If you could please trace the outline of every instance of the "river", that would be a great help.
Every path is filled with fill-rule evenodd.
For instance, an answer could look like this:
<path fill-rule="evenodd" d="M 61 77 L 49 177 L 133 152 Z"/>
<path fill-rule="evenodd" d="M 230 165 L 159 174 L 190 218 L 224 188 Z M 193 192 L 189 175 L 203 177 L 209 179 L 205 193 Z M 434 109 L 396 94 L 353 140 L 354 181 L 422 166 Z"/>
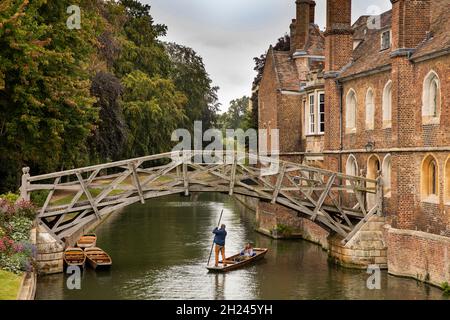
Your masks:
<path fill-rule="evenodd" d="M 414 280 L 391 276 L 385 272 L 381 272 L 381 290 L 368 290 L 366 283 L 369 276 L 364 270 L 354 270 L 343 268 L 328 262 L 327 254 L 320 246 L 301 240 L 274 240 L 254 232 L 254 214 L 232 198 L 222 194 L 202 194 L 189 197 L 171 196 L 147 201 L 145 205 L 137 204 L 111 216 L 97 228 L 98 245 L 109 253 L 114 261 L 111 271 L 96 272 L 88 268 L 82 273 L 81 290 L 69 290 L 66 286 L 67 276 L 62 274 L 39 277 L 35 299 L 175 299 L 388 299 L 443 299 L 442 291 Z M 205 268 L 212 242 L 211 231 L 216 224 L 222 208 L 224 212 L 222 222 L 227 225 L 227 255 L 239 251 L 247 241 L 253 242 L 255 247 L 265 247 L 270 249 L 265 259 L 252 266 L 225 274 L 210 274 Z"/>

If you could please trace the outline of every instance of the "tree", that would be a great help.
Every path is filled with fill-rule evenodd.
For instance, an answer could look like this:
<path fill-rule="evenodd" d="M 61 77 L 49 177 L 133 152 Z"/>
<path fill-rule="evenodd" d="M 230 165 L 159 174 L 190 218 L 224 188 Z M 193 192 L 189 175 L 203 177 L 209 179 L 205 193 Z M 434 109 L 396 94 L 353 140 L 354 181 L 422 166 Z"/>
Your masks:
<path fill-rule="evenodd" d="M 122 108 L 120 104 L 120 97 L 123 92 L 123 87 L 119 79 L 112 74 L 103 72 L 99 72 L 92 81 L 91 94 L 97 98 L 97 102 L 94 106 L 99 109 L 99 122 L 94 131 L 90 141 L 90 159 L 98 159 L 99 161 L 112 160 L 118 160 L 122 154 L 127 141 L 127 125 L 124 118 Z"/>
<path fill-rule="evenodd" d="M 93 26 L 96 20 L 87 18 L 85 32 L 68 32 L 66 26 L 67 13 L 61 7 L 69 1 L 39 0 L 29 2 L 24 0 L 12 2 L 0 11 L 0 73 L 3 83 L 0 95 L 0 160 L 2 164 L 0 179 L 9 182 L 2 183 L 2 187 L 16 185 L 20 174 L 20 167 L 27 165 L 33 167 L 33 172 L 50 171 L 64 167 L 69 167 L 83 163 L 84 158 L 79 155 L 86 154 L 86 140 L 98 116 L 92 104 L 96 101 L 89 94 L 90 85 L 88 69 L 89 56 L 92 51 Z M 56 9 L 48 13 L 48 8 Z"/>
<path fill-rule="evenodd" d="M 245 132 L 247 129 L 245 119 L 246 114 L 249 112 L 250 100 L 246 95 L 242 97 L 231 101 L 228 111 L 221 115 L 220 120 L 221 125 L 223 130 L 230 129 L 243 129 Z"/>
<path fill-rule="evenodd" d="M 178 128 L 185 119 L 183 107 L 186 103 L 186 98 L 181 92 L 177 91 L 175 86 L 171 80 L 155 77 L 151 78 L 146 74 L 140 71 L 134 71 L 128 75 L 123 79 L 123 83 L 125 91 L 123 97 L 123 109 L 128 128 L 128 140 L 126 152 L 126 157 L 135 157 L 164 152 L 170 149 L 173 144 L 170 139 L 173 131 Z"/>

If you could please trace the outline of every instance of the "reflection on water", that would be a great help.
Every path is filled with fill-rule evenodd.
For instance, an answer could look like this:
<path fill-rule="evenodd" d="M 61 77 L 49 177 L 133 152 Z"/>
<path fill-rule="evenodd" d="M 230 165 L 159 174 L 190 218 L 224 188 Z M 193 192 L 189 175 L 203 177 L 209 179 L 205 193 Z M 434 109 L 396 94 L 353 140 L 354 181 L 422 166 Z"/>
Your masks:
<path fill-rule="evenodd" d="M 247 299 L 442 299 L 441 291 L 413 280 L 389 276 L 386 272 L 382 272 L 382 290 L 369 290 L 366 286 L 368 274 L 363 271 L 347 269 L 328 263 L 327 254 L 318 246 L 305 241 L 277 241 L 253 232 L 253 214 L 227 196 L 216 194 L 202 194 L 193 198 L 174 196 L 148 201 L 145 205 L 137 204 L 111 217 L 97 229 L 98 245 L 107 251 L 114 259 L 111 271 L 97 272 L 87 269 L 82 276 L 82 289 L 70 291 L 65 287 L 66 277 L 62 274 L 41 277 L 38 282 L 37 299 Z M 239 251 L 247 241 L 252 241 L 256 247 L 266 247 L 270 249 L 265 259 L 252 266 L 225 274 L 208 273 L 205 267 L 213 238 L 211 232 L 215 225 L 222 209 L 224 209 L 223 221 L 227 226 L 227 256 Z"/>

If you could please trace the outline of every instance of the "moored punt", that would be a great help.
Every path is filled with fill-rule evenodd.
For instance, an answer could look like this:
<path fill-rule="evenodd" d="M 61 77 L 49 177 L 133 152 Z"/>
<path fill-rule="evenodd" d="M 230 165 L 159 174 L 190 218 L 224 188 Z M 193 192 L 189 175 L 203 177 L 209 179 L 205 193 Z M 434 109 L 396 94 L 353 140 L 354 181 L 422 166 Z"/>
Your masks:
<path fill-rule="evenodd" d="M 242 257 L 240 253 L 227 258 L 223 261 L 219 261 L 219 267 L 211 266 L 207 266 L 207 269 L 212 272 L 226 272 L 240 268 L 248 265 L 254 263 L 254 262 L 264 258 L 269 249 L 263 248 L 253 248 L 253 250 L 256 254 L 255 256 L 246 258 L 247 259 L 239 260 Z M 224 262 L 225 262 L 227 266 L 224 266 Z"/>
<path fill-rule="evenodd" d="M 64 261 L 66 266 L 77 266 L 81 268 L 84 268 L 86 260 L 86 257 L 84 251 L 80 248 L 67 248 L 64 253 Z"/>
<path fill-rule="evenodd" d="M 88 264 L 94 269 L 107 268 L 111 267 L 112 263 L 112 259 L 111 258 L 106 252 L 101 249 L 97 247 L 92 247 L 94 248 L 86 248 L 84 251 Z"/>
<path fill-rule="evenodd" d="M 77 246 L 82 249 L 94 247 L 96 246 L 97 236 L 94 234 L 87 234 L 80 237 L 80 238 L 77 242 Z"/>

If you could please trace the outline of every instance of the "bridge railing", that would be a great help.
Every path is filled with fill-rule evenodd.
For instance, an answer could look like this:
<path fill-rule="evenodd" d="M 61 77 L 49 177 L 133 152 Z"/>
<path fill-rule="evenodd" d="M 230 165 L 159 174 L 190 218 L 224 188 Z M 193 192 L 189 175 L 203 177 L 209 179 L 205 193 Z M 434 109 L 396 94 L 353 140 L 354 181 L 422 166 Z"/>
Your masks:
<path fill-rule="evenodd" d="M 215 152 L 215 159 L 205 162 L 203 156 L 211 154 L 201 151 L 168 152 L 167 153 L 108 163 L 36 176 L 31 176 L 28 168 L 23 169 L 21 197 L 27 201 L 37 192 L 42 199 L 37 219 L 51 234 L 60 239 L 69 236 L 85 225 L 113 211 L 137 202 L 144 203 L 146 199 L 180 193 L 187 195 L 192 192 L 221 192 L 231 194 L 242 194 L 285 206 L 307 217 L 331 231 L 338 232 L 347 242 L 373 214 L 382 214 L 382 181 L 380 176 L 375 180 L 362 177 L 352 176 L 281 160 L 274 156 L 262 156 L 237 152 Z"/>

